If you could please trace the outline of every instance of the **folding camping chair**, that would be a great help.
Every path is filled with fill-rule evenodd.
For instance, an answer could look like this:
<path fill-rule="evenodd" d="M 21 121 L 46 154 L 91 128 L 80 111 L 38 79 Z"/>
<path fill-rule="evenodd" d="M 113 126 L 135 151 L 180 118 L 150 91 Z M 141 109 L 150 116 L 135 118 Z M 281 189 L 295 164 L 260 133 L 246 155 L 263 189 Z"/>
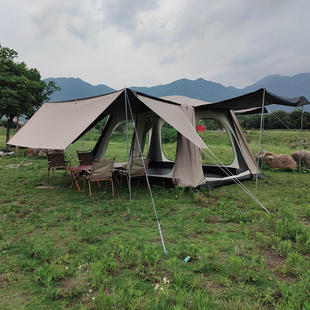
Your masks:
<path fill-rule="evenodd" d="M 48 181 L 49 183 L 50 173 L 50 169 L 52 172 L 54 183 L 55 181 L 54 177 L 55 179 L 54 171 L 57 170 L 65 170 L 64 176 L 65 176 L 67 171 L 67 167 L 70 165 L 70 161 L 69 160 L 65 160 L 64 153 L 65 152 L 60 151 L 58 152 L 47 152 L 48 168 Z"/>
<path fill-rule="evenodd" d="M 77 154 L 80 165 L 92 165 L 94 159 L 93 152 L 91 151 L 77 151 Z"/>
<path fill-rule="evenodd" d="M 100 181 L 110 181 L 111 183 L 112 191 L 112 195 L 114 198 L 114 189 L 113 176 L 114 164 L 115 158 L 111 159 L 105 160 L 98 160 L 94 161 L 92 167 L 91 171 L 86 171 L 84 175 L 84 191 L 85 189 L 85 180 L 87 180 L 88 184 L 89 193 L 90 199 L 92 196 L 91 187 L 91 183 L 93 182 L 97 182 L 100 188 Z"/>
<path fill-rule="evenodd" d="M 138 182 L 140 182 L 140 178 L 145 176 L 146 175 L 145 172 L 144 165 L 146 169 L 147 169 L 149 161 L 149 157 L 148 156 L 145 160 L 140 156 L 136 156 L 138 157 L 132 157 L 130 164 L 130 172 L 129 170 L 126 165 L 123 169 L 122 169 L 117 172 L 121 175 L 120 185 L 122 182 L 122 178 L 126 176 L 128 188 L 129 188 L 129 173 L 130 173 L 130 177 L 131 179 L 136 178 L 138 178 Z M 144 160 L 144 164 L 143 166 L 143 159 Z"/>

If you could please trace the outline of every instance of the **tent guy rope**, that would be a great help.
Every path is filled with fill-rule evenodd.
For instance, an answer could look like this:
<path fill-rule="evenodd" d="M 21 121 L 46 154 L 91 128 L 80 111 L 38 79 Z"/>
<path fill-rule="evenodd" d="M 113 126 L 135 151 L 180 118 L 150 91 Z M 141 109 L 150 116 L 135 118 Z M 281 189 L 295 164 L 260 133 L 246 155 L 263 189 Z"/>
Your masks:
<path fill-rule="evenodd" d="M 127 94 L 127 92 L 125 92 L 126 99 L 130 113 L 133 124 L 133 126 L 137 141 L 139 151 L 143 165 L 143 166 L 145 173 L 146 180 L 149 192 L 153 207 L 157 223 L 158 228 L 160 235 L 161 241 L 165 255 L 166 254 L 169 252 L 166 249 L 166 248 L 162 232 L 161 227 L 156 208 L 152 192 L 149 180 L 147 173 L 145 162 L 143 156 L 142 148 L 141 147 L 140 142 L 137 131 L 133 114 L 129 98 Z"/>
<path fill-rule="evenodd" d="M 270 213 L 270 212 L 254 195 L 243 185 L 239 179 L 235 178 L 233 174 L 227 169 L 222 161 L 218 159 L 214 153 L 207 147 L 208 152 L 213 156 L 211 157 L 203 148 L 202 151 L 210 160 L 214 161 L 218 168 L 220 168 L 227 176 L 231 176 L 233 177 L 232 179 L 236 184 L 240 186 L 242 190 L 246 193 L 261 207 L 268 213 Z M 219 163 L 223 166 L 221 166 L 217 163 Z"/>

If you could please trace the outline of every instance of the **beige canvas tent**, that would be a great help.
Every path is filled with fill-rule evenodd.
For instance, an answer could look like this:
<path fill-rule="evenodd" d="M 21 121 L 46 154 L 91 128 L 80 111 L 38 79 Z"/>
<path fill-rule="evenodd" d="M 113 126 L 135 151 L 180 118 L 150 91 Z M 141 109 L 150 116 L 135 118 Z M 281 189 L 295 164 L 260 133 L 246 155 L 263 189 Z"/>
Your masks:
<path fill-rule="evenodd" d="M 33 148 L 38 148 L 64 150 L 78 139 L 105 117 L 108 116 L 108 121 L 93 151 L 96 159 L 103 159 L 113 131 L 122 123 L 130 120 L 129 108 L 134 120 L 136 130 L 131 142 L 130 157 L 138 156 L 141 151 L 138 146 L 142 148 L 148 147 L 149 164 L 147 168 L 147 173 L 149 177 L 171 180 L 179 186 L 196 187 L 200 185 L 213 186 L 235 182 L 237 180 L 249 179 L 258 172 L 256 168 L 255 161 L 244 137 L 233 111 L 255 110 L 262 105 L 261 92 L 236 98 L 221 103 L 209 103 L 199 100 L 181 96 L 173 96 L 162 98 L 153 97 L 127 89 L 108 94 L 89 98 L 58 102 L 46 102 L 9 142 L 9 144 Z M 225 129 L 229 137 L 233 150 L 234 158 L 231 164 L 223 165 L 214 158 L 214 164 L 202 165 L 201 150 L 209 151 L 207 145 L 196 132 L 196 123 L 203 118 L 209 118 L 219 121 Z M 164 154 L 161 136 L 161 129 L 166 122 L 178 131 L 176 159 L 174 161 L 168 160 Z M 278 104 L 282 98 L 268 94 L 265 105 L 270 104 L 276 99 Z M 147 133 L 151 133 L 148 146 L 144 145 Z M 296 105 L 302 102 L 302 98 L 291 103 Z"/>

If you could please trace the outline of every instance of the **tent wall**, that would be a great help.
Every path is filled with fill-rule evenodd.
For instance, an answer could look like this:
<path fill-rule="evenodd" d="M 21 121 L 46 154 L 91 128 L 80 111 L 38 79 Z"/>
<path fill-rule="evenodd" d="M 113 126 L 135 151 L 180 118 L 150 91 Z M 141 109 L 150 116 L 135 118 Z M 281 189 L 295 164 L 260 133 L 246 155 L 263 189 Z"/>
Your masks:
<path fill-rule="evenodd" d="M 202 166 L 202 160 L 200 152 L 200 149 L 196 146 L 189 140 L 182 135 L 178 133 L 178 138 L 176 156 L 175 164 L 173 174 L 173 183 L 183 187 L 196 187 L 204 183 L 204 176 Z M 196 124 L 195 117 L 194 108 L 191 106 L 182 105 L 181 108 L 191 123 L 195 126 Z"/>
<path fill-rule="evenodd" d="M 255 160 L 247 142 L 243 133 L 243 131 L 233 111 L 230 111 L 232 120 L 235 130 L 240 146 L 241 151 L 244 159 L 249 169 L 253 175 L 256 175 L 259 171 L 257 170 L 257 166 Z"/>
<path fill-rule="evenodd" d="M 160 119 L 161 118 L 156 118 L 155 120 L 154 118 L 151 134 L 149 146 L 149 152 L 150 162 L 159 162 L 168 161 L 163 152 L 161 134 L 162 127 L 165 123 L 164 120 Z"/>

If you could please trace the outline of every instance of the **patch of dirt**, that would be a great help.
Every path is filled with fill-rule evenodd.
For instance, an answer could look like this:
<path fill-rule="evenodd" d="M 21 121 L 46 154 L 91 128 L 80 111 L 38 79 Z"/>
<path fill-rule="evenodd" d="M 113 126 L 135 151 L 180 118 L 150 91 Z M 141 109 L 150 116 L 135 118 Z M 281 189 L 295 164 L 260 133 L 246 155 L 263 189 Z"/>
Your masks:
<path fill-rule="evenodd" d="M 194 239 L 197 239 L 199 237 L 195 234 L 190 234 L 189 236 Z"/>
<path fill-rule="evenodd" d="M 44 186 L 38 186 L 35 188 L 44 189 L 59 189 L 59 187 L 53 186 L 46 186 L 42 185 Z"/>
<path fill-rule="evenodd" d="M 19 167 L 19 164 L 11 164 L 7 166 L 9 167 L 7 168 L 14 169 L 15 169 Z"/>
<path fill-rule="evenodd" d="M 27 162 L 22 164 L 25 166 L 29 166 L 33 164 L 33 162 Z"/>
<path fill-rule="evenodd" d="M 82 274 L 72 278 L 66 279 L 63 281 L 62 282 L 62 292 L 64 295 L 72 290 L 78 286 L 87 287 L 87 274 Z"/>
<path fill-rule="evenodd" d="M 278 266 L 283 264 L 284 262 L 285 264 L 285 259 L 281 257 L 278 256 L 274 251 L 265 249 L 261 249 L 261 251 L 265 259 L 267 265 L 270 269 L 274 269 L 278 267 Z"/>
<path fill-rule="evenodd" d="M 203 285 L 204 288 L 208 291 L 215 295 L 221 293 L 225 290 L 225 286 L 220 283 L 209 280 L 206 280 L 206 281 Z"/>
<path fill-rule="evenodd" d="M 274 251 L 266 249 L 260 249 L 263 256 L 267 265 L 269 270 L 272 271 L 275 276 L 280 279 L 283 280 L 291 282 L 295 282 L 295 280 L 294 278 L 287 275 L 284 275 L 278 272 L 277 268 L 282 265 L 285 264 L 285 259 L 277 255 Z"/>
<path fill-rule="evenodd" d="M 208 223 L 223 223 L 224 221 L 220 219 L 219 218 L 219 217 L 215 215 L 216 216 L 211 216 L 207 217 L 205 221 Z"/>
<path fill-rule="evenodd" d="M 6 220 L 7 216 L 7 214 L 2 214 L 4 215 L 0 216 L 0 222 L 2 222 Z"/>
<path fill-rule="evenodd" d="M 20 207 L 24 205 L 26 203 L 18 201 L 13 201 L 9 202 L 5 201 L 7 202 L 0 202 L 0 205 L 3 206 L 9 206 L 13 205 L 16 206 L 20 206 Z"/>

